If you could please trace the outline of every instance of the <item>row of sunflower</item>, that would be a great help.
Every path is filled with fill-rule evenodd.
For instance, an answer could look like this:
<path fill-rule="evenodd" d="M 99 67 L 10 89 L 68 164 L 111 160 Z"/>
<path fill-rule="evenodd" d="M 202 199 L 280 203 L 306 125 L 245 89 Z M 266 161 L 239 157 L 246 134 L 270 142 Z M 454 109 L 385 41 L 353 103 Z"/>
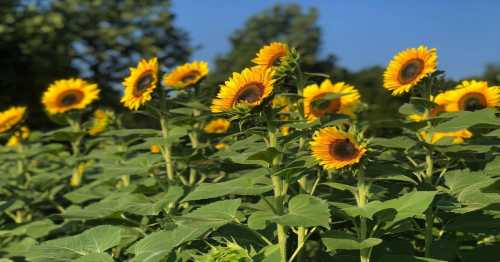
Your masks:
<path fill-rule="evenodd" d="M 30 261 L 66 261 L 74 259 L 85 261 L 216 261 L 357 261 L 436 261 L 431 259 L 468 261 L 493 251 L 498 244 L 495 228 L 476 225 L 476 232 L 467 229 L 474 217 L 486 223 L 494 221 L 497 210 L 491 207 L 500 202 L 495 184 L 500 179 L 498 147 L 500 122 L 496 116 L 500 101 L 500 88 L 483 81 L 464 81 L 452 90 L 441 90 L 442 71 L 437 70 L 437 51 L 423 46 L 405 50 L 395 56 L 385 71 L 383 87 L 394 95 L 412 96 L 399 108 L 404 117 L 380 123 L 399 128 L 399 135 L 392 137 L 369 137 L 374 129 L 358 114 L 366 108 L 357 87 L 302 71 L 299 52 L 285 43 L 275 42 L 260 48 L 250 67 L 234 73 L 219 88 L 216 97 L 211 99 L 202 93 L 203 79 L 208 75 L 208 64 L 204 62 L 187 63 L 160 77 L 160 66 L 156 58 L 141 61 L 124 80 L 121 104 L 132 112 L 119 114 L 107 109 L 96 109 L 88 122 L 84 121 L 92 103 L 100 97 L 97 85 L 78 79 L 59 80 L 50 85 L 41 100 L 51 118 L 65 127 L 43 134 L 31 134 L 24 123 L 28 108 L 14 107 L 0 113 L 0 130 L 8 140 L 0 155 L 0 165 L 9 175 L 0 192 L 6 201 L 0 203 L 7 217 L 2 219 L 2 227 L 14 230 L 1 236 L 0 251 L 10 258 L 23 257 Z M 158 122 L 154 128 L 127 129 L 128 121 L 139 121 L 145 117 Z"/>

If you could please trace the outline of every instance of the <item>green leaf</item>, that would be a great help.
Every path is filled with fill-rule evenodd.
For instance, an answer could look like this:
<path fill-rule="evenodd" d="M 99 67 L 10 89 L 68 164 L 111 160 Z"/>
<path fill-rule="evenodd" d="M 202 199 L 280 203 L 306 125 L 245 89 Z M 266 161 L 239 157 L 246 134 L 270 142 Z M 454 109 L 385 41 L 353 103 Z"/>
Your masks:
<path fill-rule="evenodd" d="M 472 112 L 464 111 L 457 113 L 448 113 L 443 116 L 453 116 L 450 120 L 444 122 L 434 127 L 429 129 L 428 132 L 447 132 L 456 131 L 468 128 L 479 125 L 491 127 L 500 127 L 500 119 L 496 115 L 496 110 L 492 108 L 488 108 Z"/>
<path fill-rule="evenodd" d="M 103 225 L 92 228 L 78 235 L 51 240 L 42 243 L 33 247 L 32 249 L 27 255 L 28 260 L 38 262 L 51 262 L 66 261 L 79 258 L 88 254 L 97 253 L 102 253 L 108 249 L 115 246 L 120 242 L 121 234 L 121 228 L 116 226 Z"/>
<path fill-rule="evenodd" d="M 384 255 L 380 260 L 380 261 L 389 262 L 447 262 L 443 260 L 434 259 L 430 258 L 420 257 L 409 255 Z"/>
<path fill-rule="evenodd" d="M 236 212 L 241 204 L 241 199 L 234 199 L 232 200 L 224 200 L 215 202 L 201 207 L 197 209 L 192 212 L 175 219 L 179 224 L 195 226 L 202 225 L 208 225 L 214 228 L 216 228 L 230 222 L 234 221 L 236 218 Z"/>
<path fill-rule="evenodd" d="M 272 190 L 272 187 L 268 177 L 266 177 L 267 171 L 265 168 L 253 170 L 244 174 L 240 177 L 232 180 L 216 183 L 202 183 L 197 187 L 182 200 L 183 202 L 190 201 L 213 198 L 231 194 L 238 195 L 259 195 L 268 191 Z"/>
<path fill-rule="evenodd" d="M 272 147 L 259 152 L 253 154 L 248 157 L 247 160 L 252 160 L 259 161 L 261 164 L 260 160 L 261 161 L 265 162 L 260 165 L 264 166 L 265 167 L 269 167 L 277 157 L 281 154 L 276 148 Z"/>
<path fill-rule="evenodd" d="M 310 227 L 317 226 L 322 226 L 329 229 L 330 215 L 329 206 L 327 202 L 319 198 L 305 194 L 300 194 L 290 199 L 288 206 L 288 212 L 284 215 L 275 217 L 270 220 L 283 225 L 296 226 Z"/>
<path fill-rule="evenodd" d="M 104 253 L 91 253 L 74 260 L 74 262 L 114 262 L 113 258 L 108 254 Z"/>
<path fill-rule="evenodd" d="M 362 241 L 359 241 L 356 236 L 347 233 L 342 231 L 330 231 L 321 235 L 321 239 L 323 243 L 329 251 L 342 250 L 358 250 L 373 247 L 382 243 L 382 239 L 374 238 L 369 238 Z"/>
<path fill-rule="evenodd" d="M 406 150 L 411 148 L 417 144 L 418 143 L 414 140 L 406 136 L 397 136 L 399 137 L 389 138 L 374 138 L 371 142 L 370 144 L 373 145 L 381 146 L 389 148 L 405 149 Z"/>

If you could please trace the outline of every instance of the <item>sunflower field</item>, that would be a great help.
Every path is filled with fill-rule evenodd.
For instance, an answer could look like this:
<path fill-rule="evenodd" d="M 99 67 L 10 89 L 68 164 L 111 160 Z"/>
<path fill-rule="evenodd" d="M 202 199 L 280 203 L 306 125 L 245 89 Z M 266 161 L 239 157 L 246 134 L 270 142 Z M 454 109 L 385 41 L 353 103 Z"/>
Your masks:
<path fill-rule="evenodd" d="M 189 261 L 203 262 L 258 261 L 268 262 L 317 261 L 405 262 L 410 261 L 500 261 L 500 88 L 485 81 L 467 80 L 450 89 L 444 83 L 444 72 L 438 66 L 437 49 L 422 46 L 402 50 L 388 62 L 380 88 L 389 94 L 406 99 L 399 107 L 399 117 L 381 120 L 375 125 L 365 119 L 363 112 L 369 109 L 356 86 L 320 72 L 304 72 L 299 50 L 286 43 L 274 42 L 262 47 L 244 70 L 232 73 L 219 87 L 204 86 L 204 79 L 209 73 L 208 62 L 196 61 L 166 69 L 156 57 L 149 57 L 132 66 L 122 85 L 122 113 L 97 105 L 102 88 L 89 79 L 69 78 L 57 80 L 46 88 L 40 100 L 47 114 L 60 128 L 48 131 L 31 130 L 24 121 L 30 117 L 30 108 L 14 104 L 0 114 L 0 174 L 0 261 L 62 262 L 67 261 L 92 262 L 130 261 L 158 262 Z M 377 132 L 381 127 L 397 130 L 389 134 Z M 138 128 L 146 119 L 156 125 Z M 206 89 L 218 90 L 214 98 Z"/>

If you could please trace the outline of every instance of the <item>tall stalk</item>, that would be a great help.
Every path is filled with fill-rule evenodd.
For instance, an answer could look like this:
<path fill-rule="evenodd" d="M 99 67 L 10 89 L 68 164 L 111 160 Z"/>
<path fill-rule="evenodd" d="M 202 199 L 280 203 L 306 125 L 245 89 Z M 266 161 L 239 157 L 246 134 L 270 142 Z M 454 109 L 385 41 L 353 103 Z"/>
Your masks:
<path fill-rule="evenodd" d="M 368 198 L 369 186 L 365 180 L 364 172 L 361 168 L 357 173 L 357 177 L 358 181 L 357 188 L 358 190 L 356 199 L 357 201 L 357 207 L 361 208 L 365 207 L 368 202 L 367 196 Z M 358 233 L 359 241 L 363 241 L 368 237 L 367 219 L 361 215 L 360 220 L 360 229 Z M 370 258 L 371 248 L 360 249 L 360 262 L 369 262 Z"/>
<path fill-rule="evenodd" d="M 286 194 L 287 188 L 286 182 L 279 176 L 272 175 L 272 180 L 273 188 L 276 204 L 276 211 L 278 215 L 282 215 L 284 211 L 284 203 L 283 201 Z M 283 225 L 277 224 L 277 229 L 278 243 L 280 251 L 281 261 L 286 262 L 287 260 L 287 228 Z M 276 129 L 272 127 L 272 130 L 269 130 L 269 147 L 277 148 L 277 142 Z M 275 158 L 273 161 L 272 166 L 273 172 L 279 166 L 280 162 L 280 158 Z"/>
<path fill-rule="evenodd" d="M 426 210 L 425 215 L 425 257 L 431 257 L 431 245 L 433 241 L 432 231 L 434 223 L 434 214 L 431 206 Z M 433 167 L 432 150 L 428 147 L 426 154 L 426 168 L 425 181 L 431 185 L 433 184 L 432 180 L 433 172 Z"/>
<path fill-rule="evenodd" d="M 162 134 L 163 139 L 164 137 L 165 143 L 162 147 L 162 153 L 165 163 L 167 177 L 168 181 L 173 182 L 175 179 L 171 149 L 171 145 L 169 142 L 169 135 L 168 130 L 166 110 L 167 110 L 165 102 L 166 98 L 165 91 L 161 86 L 160 88 L 160 123 Z"/>

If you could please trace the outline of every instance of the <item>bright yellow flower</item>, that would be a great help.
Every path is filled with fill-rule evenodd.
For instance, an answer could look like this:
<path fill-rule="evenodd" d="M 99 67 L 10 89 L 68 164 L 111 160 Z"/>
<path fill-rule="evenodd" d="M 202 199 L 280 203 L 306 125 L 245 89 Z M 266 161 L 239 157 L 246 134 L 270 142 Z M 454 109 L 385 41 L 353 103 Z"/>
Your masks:
<path fill-rule="evenodd" d="M 151 145 L 150 148 L 150 152 L 153 153 L 159 153 L 161 152 L 161 148 L 157 145 Z"/>
<path fill-rule="evenodd" d="M 102 109 L 98 109 L 94 111 L 94 117 L 93 115 L 92 125 L 88 132 L 91 136 L 95 136 L 104 131 L 107 127 L 109 123 L 109 117 L 108 112 Z"/>
<path fill-rule="evenodd" d="M 30 135 L 30 131 L 28 127 L 23 126 L 11 136 L 8 140 L 6 144 L 6 146 L 10 147 L 14 147 L 18 145 L 21 141 L 26 140 L 28 139 Z"/>
<path fill-rule="evenodd" d="M 205 125 L 204 129 L 203 129 L 205 133 L 212 134 L 221 134 L 226 133 L 230 126 L 230 121 L 227 120 L 222 118 L 218 118 L 218 119 L 211 120 L 208 124 Z"/>
<path fill-rule="evenodd" d="M 85 163 L 80 163 L 74 171 L 73 174 L 70 179 L 70 186 L 75 187 L 77 187 L 81 185 L 81 181 L 84 174 L 85 168 Z"/>
<path fill-rule="evenodd" d="M 260 66 L 263 66 L 267 68 L 275 65 L 280 62 L 282 58 L 286 56 L 289 50 L 288 45 L 284 43 L 278 42 L 274 42 L 261 48 L 258 52 L 256 56 L 252 61 L 254 63 Z"/>
<path fill-rule="evenodd" d="M 445 91 L 436 96 L 431 96 L 431 102 L 433 102 L 438 105 L 427 112 L 422 114 L 413 114 L 408 116 L 407 119 L 416 122 L 420 122 L 436 116 L 440 113 L 444 112 L 446 104 L 448 103 L 447 95 Z"/>
<path fill-rule="evenodd" d="M 436 71 L 437 63 L 437 56 L 436 49 L 430 49 L 425 46 L 420 46 L 417 48 L 413 48 L 407 49 L 397 54 L 390 62 L 384 74 L 384 87 L 392 92 L 393 95 L 399 95 L 410 91 L 410 89 L 416 85 L 421 79 Z"/>
<path fill-rule="evenodd" d="M 444 138 L 448 138 L 449 137 L 453 139 L 454 140 L 452 140 L 454 144 L 461 144 L 465 141 L 463 140 L 472 137 L 472 133 L 466 129 L 462 129 L 462 130 L 450 132 L 437 132 L 430 135 L 425 131 L 420 132 L 420 136 L 426 141 L 431 144 L 435 144 L 439 141 Z"/>
<path fill-rule="evenodd" d="M 75 78 L 65 79 L 56 81 L 50 85 L 43 95 L 42 102 L 49 114 L 53 114 L 64 113 L 71 110 L 79 110 L 83 109 L 93 102 L 93 101 L 98 99 L 100 91 L 97 86 L 97 84 L 91 84 L 81 79 Z"/>
<path fill-rule="evenodd" d="M 350 85 L 341 82 L 333 84 L 330 80 L 326 79 L 320 85 L 314 84 L 307 86 L 304 90 L 304 113 L 306 118 L 311 122 L 328 114 L 341 114 L 354 115 L 353 111 L 360 103 L 360 95 L 357 89 Z M 337 94 L 342 96 L 326 101 L 321 101 L 322 98 L 328 94 Z"/>
<path fill-rule="evenodd" d="M 183 89 L 196 84 L 197 83 L 208 74 L 209 69 L 208 68 L 208 63 L 199 61 L 194 62 L 185 64 L 177 67 L 170 73 L 165 75 L 163 79 L 163 85 L 169 87 Z"/>
<path fill-rule="evenodd" d="M 153 58 L 149 60 L 141 60 L 136 68 L 130 68 L 130 74 L 123 82 L 124 88 L 125 86 L 124 94 L 121 100 L 124 106 L 132 110 L 136 110 L 147 102 L 152 99 L 152 94 L 157 86 L 158 78 L 158 63 L 157 58 Z"/>
<path fill-rule="evenodd" d="M 273 90 L 274 79 L 273 78 L 274 72 L 271 68 L 256 67 L 244 69 L 241 73 L 233 73 L 232 77 L 221 86 L 217 97 L 212 101 L 211 111 L 215 113 L 222 112 L 228 112 L 238 106 L 250 108 L 261 104 L 263 100 L 271 94 Z"/>
<path fill-rule="evenodd" d="M 357 143 L 357 142 L 351 134 L 341 131 L 334 127 L 327 127 L 316 131 L 310 144 L 313 155 L 325 169 L 338 169 L 358 163 L 366 151 L 365 147 Z"/>
<path fill-rule="evenodd" d="M 10 107 L 10 108 L 2 112 L 0 112 L 0 133 L 3 133 L 11 129 L 21 122 L 24 118 L 26 111 L 27 107 Z"/>
<path fill-rule="evenodd" d="M 485 108 L 494 108 L 500 106 L 500 86 L 493 86 L 489 87 L 487 81 L 477 81 L 474 80 L 470 81 L 464 81 L 453 90 L 445 92 L 448 102 L 445 107 L 445 111 L 449 112 L 466 111 L 473 111 Z"/>
<path fill-rule="evenodd" d="M 225 143 L 219 142 L 221 143 L 217 143 L 215 146 L 216 149 L 221 150 L 225 149 L 227 146 Z"/>

